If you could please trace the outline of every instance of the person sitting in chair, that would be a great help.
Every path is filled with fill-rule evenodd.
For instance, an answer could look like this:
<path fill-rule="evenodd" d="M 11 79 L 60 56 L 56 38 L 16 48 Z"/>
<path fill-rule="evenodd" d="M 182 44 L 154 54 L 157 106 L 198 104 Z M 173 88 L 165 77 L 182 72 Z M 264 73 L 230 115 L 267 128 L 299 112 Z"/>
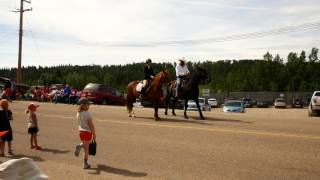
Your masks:
<path fill-rule="evenodd" d="M 175 96 L 178 97 L 178 93 L 181 86 L 181 81 L 187 77 L 190 73 L 186 64 L 186 61 L 184 57 L 180 58 L 178 63 L 175 68 L 176 72 L 177 79 L 176 84 L 177 82 L 176 87 L 176 91 Z"/>
<path fill-rule="evenodd" d="M 148 83 L 151 82 L 155 75 L 154 73 L 151 65 L 152 61 L 151 59 L 147 59 L 146 62 L 146 64 L 144 68 L 144 75 L 143 86 L 141 90 L 141 94 L 144 94 L 146 90 L 149 85 Z"/>

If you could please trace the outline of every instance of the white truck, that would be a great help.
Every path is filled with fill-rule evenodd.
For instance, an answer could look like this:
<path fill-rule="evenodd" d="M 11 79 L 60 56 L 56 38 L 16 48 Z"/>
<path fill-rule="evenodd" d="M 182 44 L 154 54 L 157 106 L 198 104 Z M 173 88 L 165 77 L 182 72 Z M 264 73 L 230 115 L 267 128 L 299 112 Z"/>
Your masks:
<path fill-rule="evenodd" d="M 320 91 L 315 91 L 312 96 L 310 102 L 308 110 L 308 115 L 311 116 L 315 116 L 315 115 L 319 116 L 320 114 Z"/>

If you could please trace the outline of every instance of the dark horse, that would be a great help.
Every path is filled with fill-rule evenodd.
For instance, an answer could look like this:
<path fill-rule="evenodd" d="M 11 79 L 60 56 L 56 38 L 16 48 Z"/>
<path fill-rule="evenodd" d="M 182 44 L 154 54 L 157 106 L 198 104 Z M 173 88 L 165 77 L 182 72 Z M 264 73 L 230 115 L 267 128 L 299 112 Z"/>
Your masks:
<path fill-rule="evenodd" d="M 188 119 L 188 117 L 186 113 L 188 105 L 188 100 L 194 100 L 196 103 L 200 116 L 201 119 L 204 119 L 204 115 L 203 117 L 199 104 L 198 95 L 199 97 L 199 87 L 198 87 L 201 81 L 201 80 L 205 80 L 209 77 L 208 76 L 207 72 L 203 69 L 199 67 L 197 67 L 195 72 L 186 80 L 184 87 L 183 86 L 179 92 L 179 97 L 174 97 L 174 94 L 176 85 L 176 81 L 171 81 L 169 84 L 168 89 L 168 93 L 165 100 L 166 104 L 165 113 L 167 116 L 167 111 L 169 103 L 169 102 L 173 97 L 172 106 L 172 113 L 175 117 L 175 104 L 178 98 L 183 99 L 185 104 L 184 107 L 184 118 Z"/>
<path fill-rule="evenodd" d="M 154 116 L 155 120 L 159 120 L 160 119 L 158 115 L 158 109 L 162 92 L 162 86 L 166 84 L 169 80 L 169 74 L 163 70 L 157 74 L 152 81 L 150 90 L 144 94 L 143 99 L 146 100 L 150 101 L 154 106 Z M 127 108 L 129 115 L 129 117 L 135 117 L 133 110 L 133 104 L 136 100 L 136 99 L 140 94 L 136 91 L 136 87 L 139 82 L 140 81 L 133 81 L 128 84 L 127 89 Z"/>

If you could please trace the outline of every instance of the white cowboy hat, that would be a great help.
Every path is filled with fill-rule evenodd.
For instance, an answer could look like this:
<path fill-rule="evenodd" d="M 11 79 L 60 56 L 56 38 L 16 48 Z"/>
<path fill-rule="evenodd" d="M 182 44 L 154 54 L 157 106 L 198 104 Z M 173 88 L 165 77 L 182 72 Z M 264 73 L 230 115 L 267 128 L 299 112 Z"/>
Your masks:
<path fill-rule="evenodd" d="M 182 57 L 177 60 L 182 61 L 186 62 L 184 61 L 186 61 L 185 57 Z"/>

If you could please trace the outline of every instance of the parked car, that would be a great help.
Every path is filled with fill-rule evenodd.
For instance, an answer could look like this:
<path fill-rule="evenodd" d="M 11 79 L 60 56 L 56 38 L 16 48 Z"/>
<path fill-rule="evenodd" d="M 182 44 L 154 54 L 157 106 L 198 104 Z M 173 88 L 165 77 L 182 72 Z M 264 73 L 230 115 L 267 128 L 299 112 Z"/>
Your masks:
<path fill-rule="evenodd" d="M 209 98 L 208 100 L 208 104 L 212 107 L 217 107 L 218 105 L 218 101 L 214 98 Z"/>
<path fill-rule="evenodd" d="M 292 103 L 291 107 L 294 108 L 303 108 L 303 104 L 302 100 L 298 99 L 294 99 L 292 102 Z"/>
<path fill-rule="evenodd" d="M 250 108 L 254 106 L 255 102 L 250 98 L 242 98 L 242 102 L 243 102 L 245 108 Z"/>
<path fill-rule="evenodd" d="M 315 115 L 319 116 L 320 114 L 320 91 L 315 91 L 312 96 L 311 99 L 308 109 L 308 115 L 311 116 L 315 116 Z"/>
<path fill-rule="evenodd" d="M 273 103 L 271 102 L 263 100 L 260 100 L 262 101 L 257 101 L 257 107 L 260 108 L 267 108 Z"/>
<path fill-rule="evenodd" d="M 274 107 L 277 108 L 286 108 L 286 104 L 285 99 L 281 98 L 276 98 L 274 103 Z"/>
<path fill-rule="evenodd" d="M 207 106 L 205 102 L 205 98 L 198 97 L 200 98 L 198 98 L 199 102 L 199 105 L 201 110 L 204 111 L 211 111 L 211 106 L 209 105 Z M 188 108 L 186 109 L 191 110 L 198 110 L 196 103 L 194 100 L 188 100 Z"/>
<path fill-rule="evenodd" d="M 117 90 L 111 87 L 105 86 L 107 85 L 92 83 L 88 83 L 84 88 L 80 96 L 82 97 L 86 97 L 96 104 L 102 104 L 107 105 L 105 104 L 121 105 L 125 105 L 125 99 L 123 95 Z"/>
<path fill-rule="evenodd" d="M 222 111 L 225 112 L 237 112 L 244 113 L 245 111 L 245 109 L 243 101 L 235 100 L 230 100 L 224 104 L 223 109 Z"/>

